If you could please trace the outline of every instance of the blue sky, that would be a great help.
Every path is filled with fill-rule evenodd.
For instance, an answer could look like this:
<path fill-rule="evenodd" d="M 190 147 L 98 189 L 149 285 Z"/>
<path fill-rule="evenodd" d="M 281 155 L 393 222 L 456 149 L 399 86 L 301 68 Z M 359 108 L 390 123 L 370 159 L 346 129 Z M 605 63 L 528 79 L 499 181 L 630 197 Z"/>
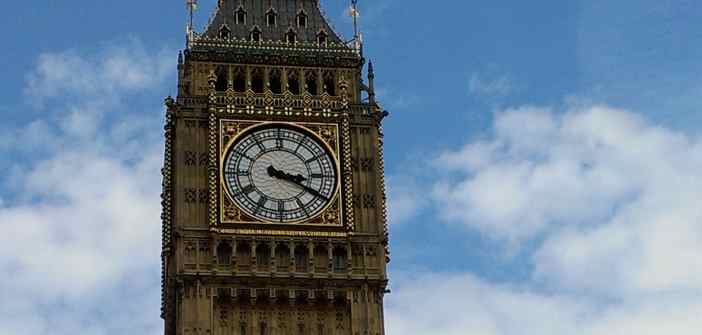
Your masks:
<path fill-rule="evenodd" d="M 702 4 L 692 0 L 486 1 L 457 1 L 437 3 L 409 0 L 359 1 L 367 57 L 374 61 L 379 99 L 392 114 L 385 123 L 392 243 L 392 280 L 386 308 L 388 334 L 696 334 L 702 327 L 702 174 L 702 20 Z M 1 59 L 3 79 L 0 84 L 0 168 L 0 229 L 7 232 L 0 246 L 0 273 L 12 280 L 1 283 L 0 334 L 143 334 L 160 332 L 158 268 L 162 98 L 175 92 L 175 60 L 184 43 L 185 8 L 178 1 L 75 1 L 69 4 L 45 1 L 7 3 L 0 25 L 7 32 Z M 323 7 L 337 29 L 349 38 L 352 24 L 345 14 L 347 1 L 322 0 Z M 203 26 L 215 0 L 202 0 L 197 22 Z"/>

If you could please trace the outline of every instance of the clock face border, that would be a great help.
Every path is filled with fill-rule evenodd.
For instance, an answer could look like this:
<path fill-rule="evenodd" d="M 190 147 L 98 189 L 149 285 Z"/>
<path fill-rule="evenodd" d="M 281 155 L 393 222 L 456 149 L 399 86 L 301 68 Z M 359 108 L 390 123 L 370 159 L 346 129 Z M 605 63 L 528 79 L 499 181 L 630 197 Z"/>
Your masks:
<path fill-rule="evenodd" d="M 289 229 L 294 227 L 345 228 L 343 207 L 345 184 L 341 169 L 341 160 L 349 158 L 342 154 L 341 146 L 343 143 L 339 125 L 335 123 L 269 121 L 242 120 L 219 118 L 217 127 L 218 149 L 217 153 L 218 165 L 218 176 L 217 195 L 219 199 L 218 217 L 221 228 L 231 228 L 260 227 Z M 282 222 L 263 220 L 249 215 L 237 205 L 229 193 L 224 174 L 224 169 L 228 152 L 242 137 L 254 132 L 257 128 L 276 127 L 276 126 L 292 128 L 310 137 L 321 145 L 330 155 L 336 173 L 335 190 L 331 201 L 325 204 L 324 208 L 311 217 L 295 221 Z"/>

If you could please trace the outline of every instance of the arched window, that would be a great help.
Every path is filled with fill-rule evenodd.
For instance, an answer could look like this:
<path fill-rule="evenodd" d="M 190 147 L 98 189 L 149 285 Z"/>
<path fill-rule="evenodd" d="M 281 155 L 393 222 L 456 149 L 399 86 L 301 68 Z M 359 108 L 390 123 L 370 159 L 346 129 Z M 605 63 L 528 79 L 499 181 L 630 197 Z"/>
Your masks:
<path fill-rule="evenodd" d="M 237 243 L 236 253 L 237 255 L 237 262 L 240 271 L 249 271 L 251 264 L 251 247 L 247 242 Z"/>
<path fill-rule="evenodd" d="M 227 90 L 228 84 L 228 75 L 226 67 L 221 66 L 217 68 L 216 72 L 216 76 L 217 78 L 215 84 L 215 90 L 218 91 L 222 92 Z"/>
<path fill-rule="evenodd" d="M 266 21 L 268 26 L 276 26 L 277 22 L 277 15 L 274 9 L 272 8 L 266 12 Z"/>
<path fill-rule="evenodd" d="M 236 20 L 236 24 L 246 24 L 247 13 L 241 6 L 236 10 L 235 14 Z"/>
<path fill-rule="evenodd" d="M 251 75 L 251 86 L 252 90 L 256 93 L 263 93 L 264 89 L 264 76 L 261 68 L 256 68 L 252 70 Z"/>
<path fill-rule="evenodd" d="M 290 251 L 288 246 L 279 244 L 276 248 L 276 263 L 278 272 L 286 272 L 290 271 Z"/>
<path fill-rule="evenodd" d="M 269 76 L 269 88 L 273 94 L 281 94 L 282 92 L 281 70 L 275 69 L 270 71 Z"/>
<path fill-rule="evenodd" d="M 270 249 L 267 244 L 263 243 L 258 245 L 256 249 L 256 253 L 257 269 L 260 271 L 268 271 L 270 266 L 270 261 L 271 257 L 270 253 Z"/>
<path fill-rule="evenodd" d="M 320 31 L 317 35 L 317 41 L 319 45 L 323 46 L 327 44 L 328 36 L 328 34 L 324 31 Z"/>
<path fill-rule="evenodd" d="M 288 91 L 289 91 L 293 94 L 300 94 L 300 82 L 298 78 L 298 74 L 299 72 L 295 70 L 291 70 L 288 74 Z"/>
<path fill-rule="evenodd" d="M 286 34 L 286 39 L 287 43 L 295 43 L 297 39 L 297 35 L 294 30 L 290 29 Z"/>
<path fill-rule="evenodd" d="M 217 260 L 219 265 L 229 265 L 231 262 L 232 252 L 232 248 L 230 244 L 226 242 L 222 242 L 218 245 L 217 250 Z"/>
<path fill-rule="evenodd" d="M 307 256 L 308 252 L 306 246 L 299 246 L 295 248 L 295 271 L 298 272 L 307 272 L 308 264 L 308 258 Z"/>
<path fill-rule="evenodd" d="M 229 39 L 231 35 L 231 31 L 226 25 L 222 25 L 219 30 L 219 38 L 224 39 Z"/>
<path fill-rule="evenodd" d="M 252 41 L 257 42 L 261 41 L 262 37 L 261 32 L 258 28 L 259 27 L 255 27 L 251 32 L 250 36 L 251 40 Z"/>
<path fill-rule="evenodd" d="M 336 272 L 345 272 L 347 269 L 347 253 L 345 248 L 340 247 L 336 247 L 333 251 L 333 271 Z"/>
<path fill-rule="evenodd" d="M 303 28 L 307 26 L 307 16 L 304 11 L 300 11 L 297 16 L 297 23 L 298 27 Z"/>
<path fill-rule="evenodd" d="M 328 260 L 329 262 L 327 248 L 324 246 L 318 246 L 314 249 L 315 273 L 324 273 L 328 272 Z"/>
<path fill-rule="evenodd" d="M 305 85 L 306 91 L 313 95 L 318 95 L 317 75 L 316 71 L 306 71 L 305 76 Z"/>
<path fill-rule="evenodd" d="M 245 92 L 246 90 L 246 80 L 243 68 L 239 67 L 238 67 L 234 69 L 233 80 L 233 87 L 234 91 L 239 92 Z"/>
<path fill-rule="evenodd" d="M 334 96 L 336 93 L 336 82 L 334 77 L 334 73 L 330 71 L 325 71 L 323 74 L 323 92 L 329 94 L 327 95 Z"/>

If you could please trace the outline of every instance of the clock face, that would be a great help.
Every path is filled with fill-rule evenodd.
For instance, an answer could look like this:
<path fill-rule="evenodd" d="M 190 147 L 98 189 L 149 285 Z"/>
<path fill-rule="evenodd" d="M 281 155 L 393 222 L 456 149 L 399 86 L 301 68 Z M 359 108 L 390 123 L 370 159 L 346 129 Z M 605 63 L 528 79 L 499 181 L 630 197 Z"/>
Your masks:
<path fill-rule="evenodd" d="M 262 221 L 286 223 L 301 221 L 315 217 L 332 201 L 337 189 L 337 169 L 336 162 L 327 147 L 314 137 L 310 136 L 305 130 L 290 125 L 271 124 L 256 127 L 243 134 L 229 147 L 224 160 L 223 173 L 228 193 L 242 211 Z"/>

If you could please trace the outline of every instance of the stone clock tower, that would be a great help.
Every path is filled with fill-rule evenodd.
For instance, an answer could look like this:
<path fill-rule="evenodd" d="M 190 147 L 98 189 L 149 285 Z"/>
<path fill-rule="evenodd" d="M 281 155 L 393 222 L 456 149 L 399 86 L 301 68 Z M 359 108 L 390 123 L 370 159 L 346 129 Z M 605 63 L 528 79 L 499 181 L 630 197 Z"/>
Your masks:
<path fill-rule="evenodd" d="M 386 114 L 375 101 L 372 64 L 368 64 L 368 78 L 364 84 L 362 47 L 358 36 L 349 42 L 342 40 L 323 17 L 318 0 L 221 0 L 204 33 L 188 32 L 188 46 L 178 58 L 178 97 L 166 99 L 165 150 L 163 189 L 162 315 L 167 335 L 384 335 L 383 300 L 387 284 L 388 238 L 385 201 L 381 121 Z"/>

